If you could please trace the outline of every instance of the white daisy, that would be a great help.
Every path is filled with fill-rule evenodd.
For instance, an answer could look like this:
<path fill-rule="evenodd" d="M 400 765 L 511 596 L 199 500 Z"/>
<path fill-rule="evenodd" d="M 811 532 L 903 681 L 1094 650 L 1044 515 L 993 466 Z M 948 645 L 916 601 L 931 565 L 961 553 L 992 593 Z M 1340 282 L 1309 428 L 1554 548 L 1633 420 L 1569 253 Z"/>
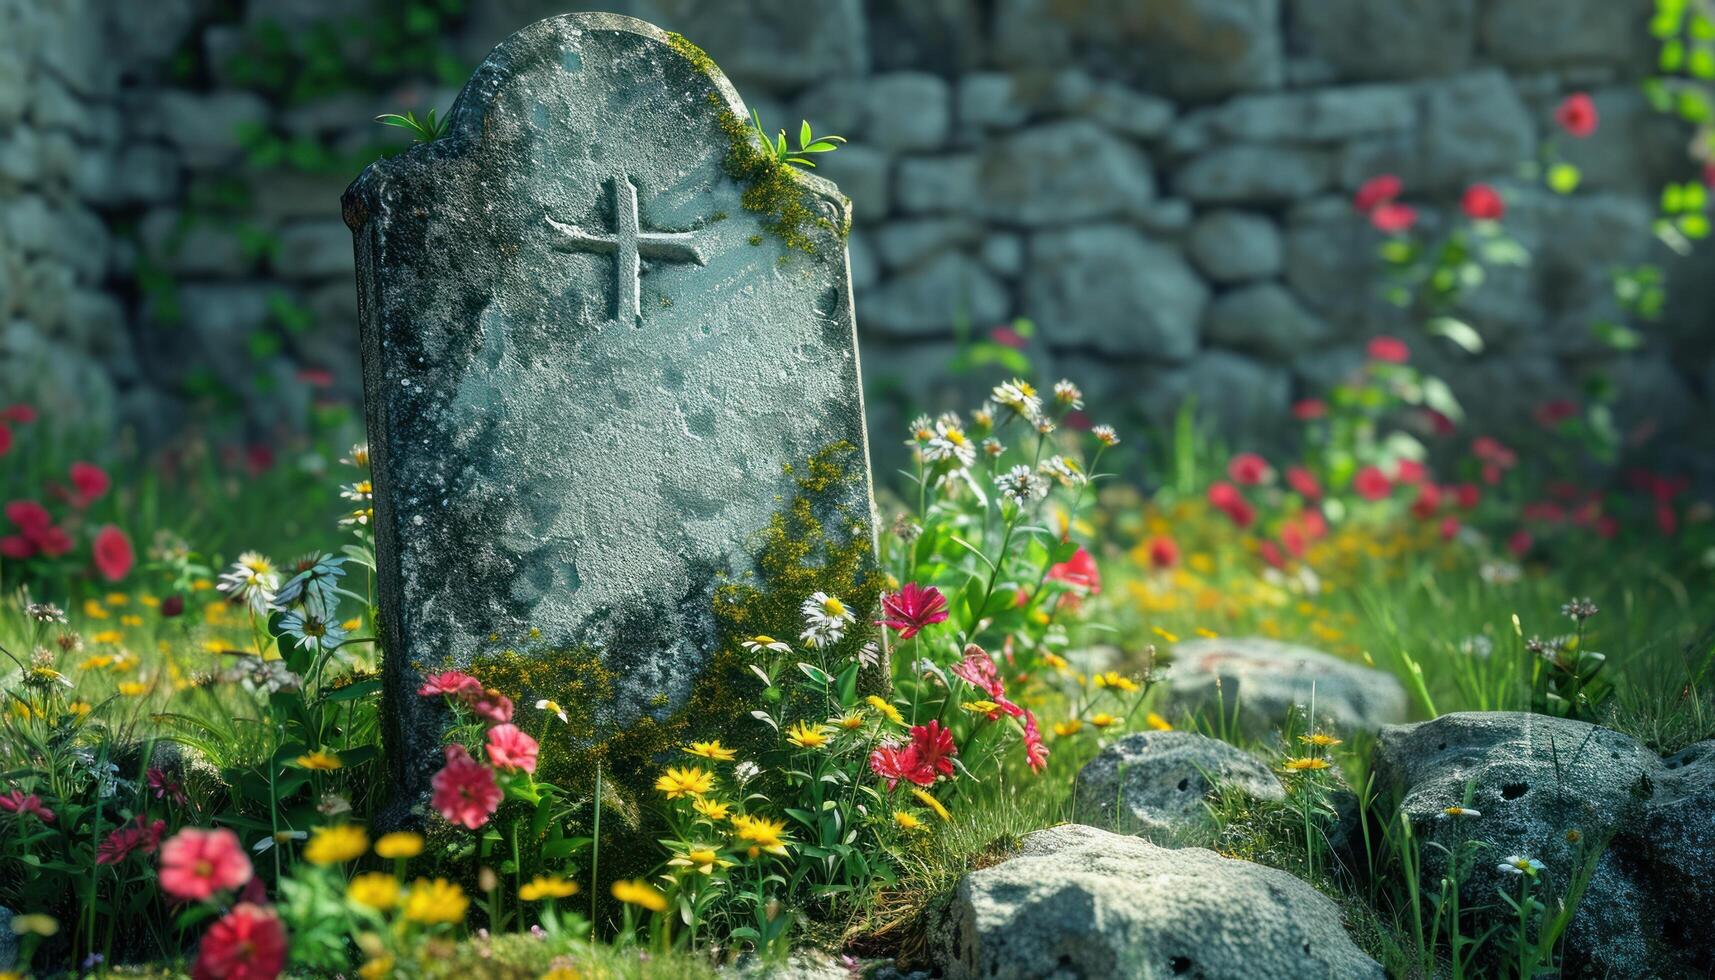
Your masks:
<path fill-rule="evenodd" d="M 1536 859 L 1518 855 L 1510 855 L 1504 861 L 1496 866 L 1498 870 L 1509 874 L 1534 876 L 1545 868 L 1544 864 Z"/>
<path fill-rule="evenodd" d="M 1083 394 L 1078 386 L 1069 380 L 1062 379 L 1055 384 L 1053 389 L 1056 402 L 1074 411 L 1083 408 Z"/>
<path fill-rule="evenodd" d="M 280 583 L 279 573 L 269 558 L 257 552 L 244 552 L 229 570 L 221 576 L 217 589 L 245 602 L 253 612 L 260 614 L 268 608 Z"/>
<path fill-rule="evenodd" d="M 340 497 L 357 502 L 363 502 L 372 499 L 373 493 L 373 487 L 371 481 L 363 480 L 352 484 L 342 485 Z"/>
<path fill-rule="evenodd" d="M 844 632 L 840 625 L 826 622 L 812 622 L 800 635 L 800 639 L 812 648 L 821 649 L 837 643 L 843 638 Z"/>
<path fill-rule="evenodd" d="M 961 426 L 957 415 L 949 413 L 936 420 L 933 437 L 922 447 L 925 460 L 932 462 L 950 460 L 962 467 L 968 467 L 974 463 L 976 448 Z"/>
<path fill-rule="evenodd" d="M 880 664 L 880 651 L 879 644 L 873 640 L 864 644 L 857 653 L 856 658 L 861 665 L 867 668 L 874 668 Z"/>
<path fill-rule="evenodd" d="M 801 612 L 807 624 L 813 626 L 820 624 L 838 630 L 842 630 L 856 619 L 854 614 L 836 597 L 822 591 L 816 591 L 801 603 Z"/>
<path fill-rule="evenodd" d="M 1020 464 L 996 478 L 997 486 L 1003 496 L 1021 505 L 1046 496 L 1048 489 L 1047 481 L 1033 472 L 1028 466 Z"/>
<path fill-rule="evenodd" d="M 1041 462 L 1038 467 L 1040 473 L 1068 487 L 1076 486 L 1086 482 L 1086 478 L 1078 464 L 1062 455 L 1056 454 Z"/>
<path fill-rule="evenodd" d="M 909 429 L 912 438 L 905 444 L 909 445 L 926 443 L 935 436 L 935 429 L 933 421 L 926 415 L 920 415 L 911 422 Z"/>
<path fill-rule="evenodd" d="M 535 704 L 536 709 L 547 712 L 556 716 L 564 723 L 568 723 L 568 716 L 564 709 L 555 701 L 548 699 L 540 699 Z"/>
<path fill-rule="evenodd" d="M 1117 445 L 1120 441 L 1115 430 L 1111 425 L 1095 425 L 1091 431 L 1095 438 L 1103 445 L 1109 447 Z"/>
<path fill-rule="evenodd" d="M 767 651 L 779 653 L 790 653 L 792 648 L 789 644 L 767 635 L 760 634 L 743 641 L 741 645 L 744 649 L 752 653 Z"/>
<path fill-rule="evenodd" d="M 370 455 L 367 443 L 354 444 L 350 449 L 347 457 L 342 458 L 341 462 L 361 469 L 368 469 L 370 464 Z"/>
<path fill-rule="evenodd" d="M 1021 379 L 1014 379 L 994 387 L 991 394 L 992 401 L 999 406 L 1009 409 L 1017 415 L 1033 421 L 1041 414 L 1041 400 L 1034 387 Z"/>

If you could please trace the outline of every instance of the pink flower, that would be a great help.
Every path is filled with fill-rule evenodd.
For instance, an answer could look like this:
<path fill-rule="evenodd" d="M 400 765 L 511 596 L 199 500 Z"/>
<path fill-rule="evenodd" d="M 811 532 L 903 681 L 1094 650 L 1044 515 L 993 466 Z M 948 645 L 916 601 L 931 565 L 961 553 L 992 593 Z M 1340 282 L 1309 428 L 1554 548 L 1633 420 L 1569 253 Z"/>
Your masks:
<path fill-rule="evenodd" d="M 225 828 L 205 830 L 192 827 L 183 829 L 160 847 L 159 887 L 174 898 L 189 901 L 205 901 L 219 892 L 239 888 L 252 878 L 253 869 L 234 832 Z"/>
<path fill-rule="evenodd" d="M 25 794 L 20 790 L 15 789 L 6 794 L 0 795 L 0 809 L 13 813 L 33 815 L 43 823 L 53 823 L 56 818 L 54 813 L 44 805 L 40 797 L 35 794 Z"/>
<path fill-rule="evenodd" d="M 1045 769 L 1049 752 L 1044 743 L 1034 715 L 1026 710 L 1024 714 L 1023 735 L 1027 763 L 1032 771 L 1039 773 Z"/>
<path fill-rule="evenodd" d="M 1232 522 L 1241 529 L 1248 528 L 1254 521 L 1256 516 L 1254 508 L 1245 500 L 1239 490 L 1232 485 L 1224 482 L 1216 482 L 1209 487 L 1207 497 L 1210 504 L 1227 515 Z"/>
<path fill-rule="evenodd" d="M 1500 194 L 1491 185 L 1480 183 L 1469 185 L 1462 196 L 1461 208 L 1468 217 L 1474 220 L 1499 220 L 1505 213 L 1505 204 Z"/>
<path fill-rule="evenodd" d="M 1413 227 L 1417 219 L 1417 212 L 1411 206 L 1395 203 L 1387 203 L 1378 206 L 1370 212 L 1370 220 L 1373 227 L 1379 231 L 1389 234 L 1404 232 Z"/>
<path fill-rule="evenodd" d="M 495 768 L 503 770 L 519 770 L 532 774 L 536 771 L 539 748 L 537 741 L 514 725 L 509 723 L 495 726 L 489 730 L 487 737 L 487 755 Z"/>
<path fill-rule="evenodd" d="M 1507 540 L 1506 545 L 1509 551 L 1516 557 L 1523 557 L 1532 549 L 1534 542 L 1530 532 L 1521 529 L 1513 533 Z"/>
<path fill-rule="evenodd" d="M 32 406 L 23 403 L 16 403 L 0 411 L 0 420 L 20 424 L 27 424 L 37 420 L 38 412 Z"/>
<path fill-rule="evenodd" d="M 917 769 L 915 755 L 908 747 L 903 749 L 897 746 L 884 744 L 873 750 L 869 757 L 869 764 L 872 771 L 887 782 L 890 793 L 902 779 L 910 779 L 912 773 Z M 928 779 L 928 783 L 933 783 L 934 779 L 931 774 Z"/>
<path fill-rule="evenodd" d="M 1427 474 L 1427 468 L 1420 462 L 1408 459 L 1401 459 L 1396 462 L 1394 479 L 1401 484 L 1413 485 L 1422 482 Z"/>
<path fill-rule="evenodd" d="M 1297 401 L 1291 406 L 1291 411 L 1296 420 L 1307 421 L 1322 418 L 1327 415 L 1327 406 L 1325 402 L 1319 399 L 1310 398 Z"/>
<path fill-rule="evenodd" d="M 68 553 L 72 548 L 72 540 L 62 527 L 53 526 L 47 528 L 38 536 L 34 540 L 35 545 L 39 548 L 42 554 L 48 557 L 57 557 Z"/>
<path fill-rule="evenodd" d="M 1091 595 L 1099 595 L 1101 591 L 1100 571 L 1092 555 L 1081 545 L 1067 561 L 1054 564 L 1048 569 L 1047 580 L 1066 583 Z"/>
<path fill-rule="evenodd" d="M 937 720 L 933 720 L 926 726 L 916 726 L 911 729 L 912 742 L 908 748 L 915 753 L 918 767 L 936 774 L 950 776 L 955 772 L 951 757 L 958 754 L 952 733 Z M 913 781 L 925 785 L 934 782 L 933 776 L 926 782 L 914 776 Z"/>
<path fill-rule="evenodd" d="M 319 388 L 331 387 L 334 381 L 333 373 L 325 368 L 303 367 L 297 372 L 296 377 L 299 382 L 310 387 Z"/>
<path fill-rule="evenodd" d="M 0 423 L 0 456 L 6 455 L 12 448 L 14 441 L 13 433 L 7 425 Z"/>
<path fill-rule="evenodd" d="M 285 929 L 273 909 L 244 901 L 235 906 L 204 933 L 192 972 L 192 980 L 272 980 L 280 975 L 287 956 L 287 939 Z"/>
<path fill-rule="evenodd" d="M 29 499 L 9 502 L 4 509 L 5 516 L 27 536 L 34 537 L 49 529 L 52 524 L 52 518 L 47 509 L 37 502 Z"/>
<path fill-rule="evenodd" d="M 1442 519 L 1439 530 L 1442 540 L 1451 541 L 1457 536 L 1462 526 L 1460 520 L 1455 516 L 1448 515 Z"/>
<path fill-rule="evenodd" d="M 994 342 L 1013 349 L 1023 349 L 1026 345 L 1026 339 L 1010 326 L 1003 325 L 992 328 L 989 333 L 990 339 Z"/>
<path fill-rule="evenodd" d="M 482 685 L 475 677 L 459 671 L 447 671 L 426 677 L 417 692 L 421 696 L 437 696 L 444 695 L 458 697 L 481 694 Z"/>
<path fill-rule="evenodd" d="M 488 689 L 475 695 L 467 694 L 463 698 L 471 711 L 480 717 L 496 723 L 505 723 L 511 720 L 513 713 L 513 702 L 506 696 L 495 689 Z"/>
<path fill-rule="evenodd" d="M 1151 567 L 1158 569 L 1166 569 L 1176 566 L 1180 559 L 1180 548 L 1172 538 L 1164 536 L 1157 536 L 1151 540 L 1148 551 Z"/>
<path fill-rule="evenodd" d="M 21 535 L 0 536 L 0 556 L 16 560 L 24 560 L 35 556 L 37 549 L 36 544 L 28 538 Z"/>
<path fill-rule="evenodd" d="M 1373 177 L 1365 181 L 1354 195 L 1353 201 L 1354 209 L 1361 213 L 1369 213 L 1379 206 L 1390 202 L 1402 192 L 1402 182 L 1398 177 L 1390 174 L 1385 174 Z"/>
<path fill-rule="evenodd" d="M 1372 465 L 1361 468 L 1356 475 L 1353 482 L 1354 491 L 1366 500 L 1375 501 L 1388 497 L 1392 488 L 1391 482 L 1379 468 Z"/>
<path fill-rule="evenodd" d="M 1411 506 L 1411 514 L 1421 520 L 1427 520 L 1433 517 L 1441 505 L 1441 495 L 1440 490 L 1434 483 L 1425 483 L 1419 487 L 1418 495 Z"/>
<path fill-rule="evenodd" d="M 114 830 L 98 845 L 96 863 L 100 865 L 111 865 L 120 863 L 139 849 L 146 854 L 156 853 L 167 826 L 164 820 L 149 821 L 146 814 L 137 814 L 133 821 Z"/>
<path fill-rule="evenodd" d="M 990 655 L 975 643 L 965 646 L 963 661 L 948 668 L 952 673 L 987 694 L 990 698 L 1003 699 L 1005 694 L 1004 683 L 999 676 L 998 669 Z"/>
<path fill-rule="evenodd" d="M 1555 120 L 1565 132 L 1576 138 L 1584 138 L 1589 136 L 1596 130 L 1598 123 L 1598 114 L 1593 101 L 1588 94 L 1580 92 L 1567 96 L 1555 111 Z"/>
<path fill-rule="evenodd" d="M 503 795 L 490 769 L 473 759 L 463 746 L 455 743 L 445 746 L 446 765 L 431 780 L 432 791 L 431 804 L 447 821 L 473 830 L 483 826 L 499 806 Z"/>
<path fill-rule="evenodd" d="M 1322 490 L 1314 475 L 1304 468 L 1295 466 L 1289 468 L 1286 472 L 1286 481 L 1290 487 L 1307 501 L 1319 501 L 1322 495 Z"/>
<path fill-rule="evenodd" d="M 1466 483 L 1457 485 L 1453 490 L 1457 504 L 1460 508 L 1469 510 L 1478 506 L 1481 498 L 1481 491 L 1475 484 Z"/>
<path fill-rule="evenodd" d="M 1262 540 L 1258 546 L 1259 554 L 1267 564 L 1278 569 L 1285 567 L 1285 559 L 1279 547 L 1271 540 Z"/>
<path fill-rule="evenodd" d="M 1306 552 L 1308 543 L 1305 530 L 1298 522 L 1288 521 L 1282 526 L 1280 534 L 1280 543 L 1287 553 L 1296 558 L 1302 558 Z"/>
<path fill-rule="evenodd" d="M 876 623 L 896 631 L 901 639 L 909 639 L 928 626 L 942 622 L 950 618 L 945 596 L 935 587 L 924 588 L 912 582 L 904 584 L 899 593 L 882 595 L 883 618 Z"/>
<path fill-rule="evenodd" d="M 111 480 L 107 473 L 99 467 L 86 462 L 74 462 L 70 468 L 70 479 L 77 494 L 73 501 L 78 507 L 86 506 L 106 494 L 111 486 Z"/>
<path fill-rule="evenodd" d="M 1409 359 L 1410 353 L 1409 348 L 1404 342 L 1389 336 L 1379 336 L 1370 340 L 1366 349 L 1368 355 L 1372 360 L 1389 363 L 1404 363 Z"/>
<path fill-rule="evenodd" d="M 1266 460 L 1254 453 L 1239 453 L 1231 459 L 1227 468 L 1228 476 L 1238 485 L 1258 485 L 1264 482 L 1271 476 L 1272 470 Z"/>
<path fill-rule="evenodd" d="M 181 783 L 167 775 L 164 770 L 157 767 L 151 767 L 146 770 L 146 779 L 149 790 L 156 799 L 169 799 L 180 807 L 188 805 L 189 799 Z"/>
<path fill-rule="evenodd" d="M 121 581 L 133 567 L 135 556 L 130 540 L 120 529 L 113 525 L 106 525 L 95 536 L 92 553 L 94 562 L 101 575 L 109 582 Z"/>

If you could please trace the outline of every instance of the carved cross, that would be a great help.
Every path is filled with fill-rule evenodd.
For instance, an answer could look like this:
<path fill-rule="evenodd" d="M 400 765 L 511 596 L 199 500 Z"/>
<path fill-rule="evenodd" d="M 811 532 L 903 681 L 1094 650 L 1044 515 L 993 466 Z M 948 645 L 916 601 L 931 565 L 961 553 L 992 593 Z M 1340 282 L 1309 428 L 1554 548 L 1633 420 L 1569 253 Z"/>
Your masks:
<path fill-rule="evenodd" d="M 611 235 L 586 231 L 574 224 L 563 223 L 548 217 L 547 223 L 563 235 L 554 246 L 560 250 L 614 255 L 616 259 L 616 321 L 636 325 L 640 320 L 642 259 L 695 263 L 702 266 L 706 261 L 700 250 L 691 242 L 692 232 L 654 232 L 641 230 L 636 188 L 626 176 L 612 179 L 614 199 L 615 229 Z"/>

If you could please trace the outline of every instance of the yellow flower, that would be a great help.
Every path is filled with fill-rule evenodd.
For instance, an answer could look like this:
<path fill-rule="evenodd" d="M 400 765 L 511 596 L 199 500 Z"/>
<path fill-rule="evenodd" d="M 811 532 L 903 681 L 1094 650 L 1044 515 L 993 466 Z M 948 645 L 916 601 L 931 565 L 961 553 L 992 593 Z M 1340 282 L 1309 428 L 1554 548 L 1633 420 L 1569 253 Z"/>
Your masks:
<path fill-rule="evenodd" d="M 79 668 L 86 671 L 105 668 L 111 665 L 114 661 L 113 657 L 105 655 L 94 655 L 85 659 L 79 664 Z"/>
<path fill-rule="evenodd" d="M 1042 662 L 1059 672 L 1064 672 L 1069 669 L 1069 662 L 1064 658 L 1056 654 L 1050 652 L 1046 652 L 1041 655 Z"/>
<path fill-rule="evenodd" d="M 1320 747 L 1330 747 L 1342 744 L 1342 740 L 1334 736 L 1319 732 L 1299 737 L 1300 741 L 1307 744 Z"/>
<path fill-rule="evenodd" d="M 384 858 L 409 858 L 417 856 L 422 852 L 424 845 L 424 838 L 417 833 L 406 831 L 398 831 L 383 835 L 374 843 L 374 851 L 377 856 Z"/>
<path fill-rule="evenodd" d="M 914 815 L 906 811 L 895 811 L 892 816 L 896 824 L 901 828 L 908 831 L 926 831 L 926 825 Z"/>
<path fill-rule="evenodd" d="M 391 875 L 379 872 L 371 872 L 355 876 L 348 885 L 346 892 L 347 898 L 354 903 L 382 911 L 391 909 L 398 903 L 400 888 L 396 879 Z"/>
<path fill-rule="evenodd" d="M 1300 757 L 1286 760 L 1282 765 L 1283 769 L 1290 772 L 1295 772 L 1327 769 L 1330 765 L 1327 759 L 1318 757 Z"/>
<path fill-rule="evenodd" d="M 126 614 L 121 616 L 120 621 L 123 626 L 131 628 L 141 627 L 143 624 L 143 618 L 134 614 Z"/>
<path fill-rule="evenodd" d="M 73 715 L 79 718 L 87 716 L 92 710 L 92 706 L 87 702 L 79 700 L 71 702 L 67 706 L 67 710 Z"/>
<path fill-rule="evenodd" d="M 315 864 L 322 865 L 347 862 L 362 856 L 369 849 L 369 840 L 363 828 L 352 825 L 341 825 L 328 827 L 317 827 L 303 850 L 304 858 Z"/>
<path fill-rule="evenodd" d="M 900 711 L 893 705 L 878 695 L 871 695 L 866 698 L 868 704 L 892 723 L 898 725 L 903 725 L 905 721 Z"/>
<path fill-rule="evenodd" d="M 1159 626 L 1153 626 L 1152 631 L 1165 642 L 1170 644 L 1174 644 L 1178 643 L 1180 638 L 1176 635 L 1166 630 Z"/>
<path fill-rule="evenodd" d="M 694 741 L 683 749 L 686 753 L 716 761 L 733 761 L 736 757 L 736 750 L 723 747 L 718 739 L 713 741 L 699 742 Z"/>
<path fill-rule="evenodd" d="M 105 630 L 93 634 L 90 638 L 91 642 L 98 645 L 117 645 L 123 642 L 123 634 L 117 630 Z"/>
<path fill-rule="evenodd" d="M 1139 685 L 1134 681 L 1116 671 L 1109 671 L 1095 675 L 1094 681 L 1097 687 L 1107 687 L 1126 692 L 1135 692 L 1139 690 Z"/>
<path fill-rule="evenodd" d="M 1120 719 L 1115 716 L 1105 712 L 1100 712 L 1089 718 L 1089 723 L 1100 730 L 1120 723 Z"/>
<path fill-rule="evenodd" d="M 571 968 L 562 966 L 551 969 L 542 975 L 541 980 L 584 980 L 582 974 Z"/>
<path fill-rule="evenodd" d="M 830 721 L 844 730 L 854 730 L 862 726 L 864 722 L 864 716 L 861 711 L 855 711 Z"/>
<path fill-rule="evenodd" d="M 1212 630 L 1202 627 L 1198 627 L 1193 631 L 1200 637 L 1211 639 L 1218 638 L 1218 633 Z"/>
<path fill-rule="evenodd" d="M 519 896 L 523 901 L 532 902 L 548 898 L 563 898 L 572 896 L 579 891 L 579 884 L 556 876 L 537 876 L 530 882 L 519 889 Z"/>
<path fill-rule="evenodd" d="M 786 825 L 784 821 L 775 821 L 764 818 L 742 815 L 732 818 L 732 824 L 738 837 L 752 845 L 749 849 L 750 856 L 754 857 L 762 851 L 778 855 L 787 855 L 787 845 L 783 835 Z"/>
<path fill-rule="evenodd" d="M 732 866 L 732 862 L 721 859 L 717 851 L 713 847 L 704 845 L 692 845 L 686 852 L 670 860 L 668 864 L 675 867 L 692 868 L 705 875 L 712 874 L 716 867 L 724 868 Z"/>
<path fill-rule="evenodd" d="M 364 980 L 382 980 L 392 973 L 394 966 L 394 958 L 387 955 L 380 955 L 366 961 L 358 970 L 358 976 Z"/>
<path fill-rule="evenodd" d="M 124 593 L 116 592 L 106 594 L 105 601 L 107 605 L 116 607 L 125 606 L 130 603 L 130 596 Z"/>
<path fill-rule="evenodd" d="M 685 796 L 699 796 L 707 793 L 713 789 L 713 774 L 696 767 L 681 768 L 669 767 L 658 779 L 655 785 L 657 790 L 663 792 L 669 800 Z"/>
<path fill-rule="evenodd" d="M 642 880 L 615 880 L 611 889 L 613 897 L 624 903 L 638 906 L 657 913 L 665 911 L 668 906 L 667 898 L 660 892 Z"/>
<path fill-rule="evenodd" d="M 362 627 L 363 622 L 361 617 L 354 617 L 341 623 L 341 628 L 348 632 L 354 632 Z"/>
<path fill-rule="evenodd" d="M 1174 726 L 1158 713 L 1152 711 L 1147 713 L 1145 721 L 1146 725 L 1151 729 L 1159 731 L 1172 731 Z"/>
<path fill-rule="evenodd" d="M 713 822 L 719 822 L 726 819 L 730 814 L 730 804 L 702 797 L 698 797 L 693 804 L 695 811 Z"/>
<path fill-rule="evenodd" d="M 149 688 L 147 684 L 139 682 L 130 681 L 118 684 L 117 689 L 120 694 L 127 697 L 138 697 L 148 692 Z"/>
<path fill-rule="evenodd" d="M 1070 719 L 1057 723 L 1053 726 L 1053 730 L 1057 736 L 1064 737 L 1069 737 L 1077 734 L 1082 731 L 1083 725 L 1083 721 L 1076 719 Z"/>
<path fill-rule="evenodd" d="M 966 711 L 976 714 L 991 715 L 999 709 L 999 705 L 992 701 L 984 700 L 976 700 L 962 703 L 961 708 Z"/>
<path fill-rule="evenodd" d="M 60 925 L 57 919 L 48 914 L 34 914 L 16 915 L 11 920 L 11 928 L 14 934 L 19 935 L 33 934 L 43 937 L 51 937 L 57 934 Z"/>
<path fill-rule="evenodd" d="M 143 605 L 150 608 L 155 608 L 159 607 L 161 600 L 155 596 L 146 594 L 139 596 L 139 602 Z"/>
<path fill-rule="evenodd" d="M 456 923 L 461 921 L 470 902 L 459 886 L 440 877 L 430 881 L 419 877 L 413 884 L 406 899 L 405 916 L 410 921 L 427 924 L 440 923 Z"/>
<path fill-rule="evenodd" d="M 933 812 L 944 822 L 950 821 L 950 813 L 942 803 L 929 793 L 921 789 L 913 788 L 912 793 L 922 804 Z"/>
<path fill-rule="evenodd" d="M 100 620 L 109 618 L 109 614 L 106 608 L 96 599 L 90 598 L 85 601 L 83 608 L 84 615 L 88 618 Z"/>
<path fill-rule="evenodd" d="M 787 736 L 789 742 L 802 748 L 820 748 L 828 742 L 828 734 L 826 726 L 819 724 L 812 727 L 801 719 L 788 729 Z"/>
<path fill-rule="evenodd" d="M 336 770 L 342 768 L 343 764 L 338 755 L 318 750 L 308 754 L 297 757 L 294 761 L 297 766 L 306 769 L 327 771 Z"/>

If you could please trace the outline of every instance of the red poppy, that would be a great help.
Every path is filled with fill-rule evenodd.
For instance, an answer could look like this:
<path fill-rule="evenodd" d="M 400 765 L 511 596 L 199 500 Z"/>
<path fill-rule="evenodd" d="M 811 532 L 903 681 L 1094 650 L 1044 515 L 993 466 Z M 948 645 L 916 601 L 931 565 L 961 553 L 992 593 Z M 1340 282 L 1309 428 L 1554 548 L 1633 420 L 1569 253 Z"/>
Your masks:
<path fill-rule="evenodd" d="M 1176 566 L 1180 559 L 1180 549 L 1172 538 L 1164 536 L 1157 536 L 1151 540 L 1148 551 L 1151 567 L 1158 569 L 1166 569 Z"/>
<path fill-rule="evenodd" d="M 1439 530 L 1441 538 L 1447 542 L 1455 538 L 1461 529 L 1461 522 L 1456 516 L 1445 516 L 1441 522 Z"/>
<path fill-rule="evenodd" d="M 1423 481 L 1427 474 L 1427 469 L 1421 462 L 1407 459 L 1401 459 L 1396 462 L 1394 479 L 1401 484 L 1413 485 Z"/>
<path fill-rule="evenodd" d="M 1319 399 L 1310 398 L 1297 401 L 1291 406 L 1291 412 L 1296 419 L 1306 421 L 1325 417 L 1327 413 L 1327 406 L 1325 402 Z"/>
<path fill-rule="evenodd" d="M 1249 452 L 1236 454 L 1230 461 L 1227 470 L 1229 477 L 1236 483 L 1243 485 L 1259 485 L 1271 476 L 1271 469 L 1268 463 L 1259 455 Z"/>
<path fill-rule="evenodd" d="M 6 455 L 12 448 L 14 441 L 13 433 L 9 427 L 0 423 L 0 456 Z"/>
<path fill-rule="evenodd" d="M 1390 174 L 1385 174 L 1370 178 L 1361 185 L 1353 197 L 1354 209 L 1361 213 L 1369 213 L 1379 206 L 1390 202 L 1402 192 L 1402 182 L 1398 177 Z"/>
<path fill-rule="evenodd" d="M 1285 567 L 1285 559 L 1279 547 L 1271 540 L 1264 540 L 1259 543 L 1259 553 L 1263 560 L 1272 567 L 1279 569 Z"/>
<path fill-rule="evenodd" d="M 899 592 L 882 596 L 883 618 L 876 623 L 897 631 L 901 639 L 909 639 L 928 626 L 945 621 L 949 618 L 948 606 L 944 595 L 935 587 L 924 588 L 912 581 L 904 585 Z"/>
<path fill-rule="evenodd" d="M 118 582 L 128 574 L 135 561 L 135 555 L 129 538 L 117 526 L 107 525 L 98 532 L 94 541 L 92 553 L 94 562 L 101 575 L 110 582 Z"/>
<path fill-rule="evenodd" d="M 86 462 L 74 462 L 70 468 L 70 478 L 77 495 L 73 499 L 74 505 L 83 507 L 105 495 L 110 488 L 111 481 L 107 473 L 99 467 Z"/>
<path fill-rule="evenodd" d="M 1505 204 L 1500 194 L 1491 185 L 1480 183 L 1469 185 L 1462 196 L 1461 207 L 1465 214 L 1473 220 L 1499 220 L 1505 212 Z"/>
<path fill-rule="evenodd" d="M 249 902 L 244 902 L 235 906 L 207 930 L 202 939 L 197 959 L 192 970 L 192 980 L 274 980 L 284 968 L 287 952 L 287 938 L 284 928 L 274 910 Z"/>
<path fill-rule="evenodd" d="M 205 901 L 218 892 L 239 888 L 252 878 L 253 868 L 234 831 L 223 828 L 208 830 L 191 827 L 182 830 L 160 847 L 159 886 L 172 897 L 188 901 Z"/>
<path fill-rule="evenodd" d="M 1069 560 L 1052 565 L 1047 574 L 1048 580 L 1062 582 L 1087 592 L 1091 595 L 1099 595 L 1101 591 L 1100 571 L 1092 555 L 1080 545 Z"/>
<path fill-rule="evenodd" d="M 1410 359 L 1410 349 L 1402 340 L 1389 336 L 1378 336 L 1369 341 L 1366 348 L 1367 354 L 1372 360 L 1390 363 L 1404 363 Z"/>
<path fill-rule="evenodd" d="M 52 524 L 52 518 L 47 509 L 37 502 L 29 500 L 22 500 L 9 502 L 4 509 L 5 517 L 28 536 L 34 536 L 46 531 Z"/>
<path fill-rule="evenodd" d="M 1475 508 L 1479 504 L 1481 497 L 1481 491 L 1476 485 L 1467 483 L 1457 485 L 1452 491 L 1459 507 L 1467 510 Z"/>
<path fill-rule="evenodd" d="M 1289 486 L 1308 501 L 1316 501 L 1321 498 L 1322 490 L 1314 475 L 1304 468 L 1295 466 L 1287 469 L 1285 477 Z"/>
<path fill-rule="evenodd" d="M 474 830 L 484 825 L 499 806 L 503 795 L 495 780 L 493 771 L 473 759 L 462 745 L 455 743 L 444 747 L 445 766 L 431 778 L 431 805 L 449 822 Z"/>
<path fill-rule="evenodd" d="M 1366 500 L 1375 501 L 1388 497 L 1392 489 L 1391 480 L 1377 467 L 1372 465 L 1361 468 L 1356 475 L 1353 482 L 1353 490 Z"/>
<path fill-rule="evenodd" d="M 1370 220 L 1373 227 L 1382 232 L 1390 234 L 1404 232 L 1413 227 L 1417 219 L 1417 212 L 1411 206 L 1395 203 L 1387 203 L 1378 206 L 1370 212 Z"/>
<path fill-rule="evenodd" d="M 1598 114 L 1593 101 L 1588 94 L 1580 92 L 1567 96 L 1556 110 L 1554 118 L 1564 131 L 1576 138 L 1586 138 L 1596 130 L 1598 123 Z"/>
<path fill-rule="evenodd" d="M 1418 495 L 1411 506 L 1411 514 L 1421 520 L 1427 520 L 1433 517 L 1441 505 L 1441 495 L 1440 490 L 1434 483 L 1426 483 L 1419 487 Z"/>
<path fill-rule="evenodd" d="M 1529 532 L 1521 529 L 1513 533 L 1506 541 L 1507 549 L 1516 557 L 1524 557 L 1532 549 L 1534 542 Z"/>

